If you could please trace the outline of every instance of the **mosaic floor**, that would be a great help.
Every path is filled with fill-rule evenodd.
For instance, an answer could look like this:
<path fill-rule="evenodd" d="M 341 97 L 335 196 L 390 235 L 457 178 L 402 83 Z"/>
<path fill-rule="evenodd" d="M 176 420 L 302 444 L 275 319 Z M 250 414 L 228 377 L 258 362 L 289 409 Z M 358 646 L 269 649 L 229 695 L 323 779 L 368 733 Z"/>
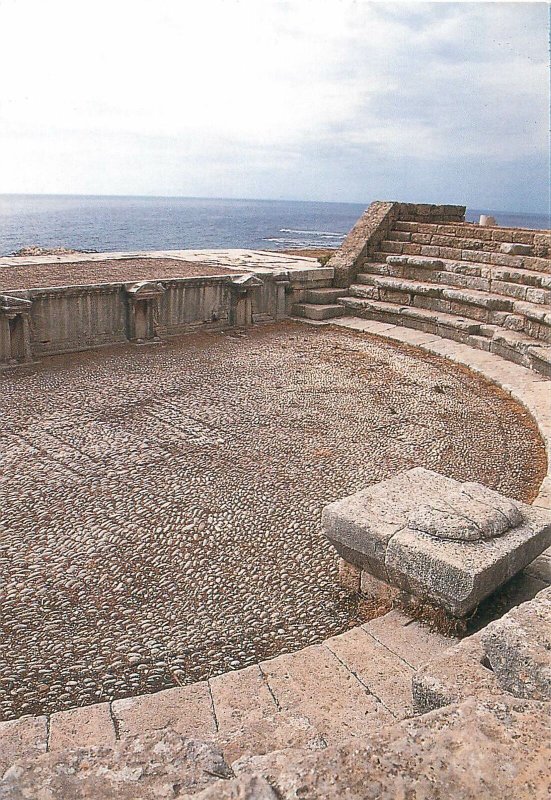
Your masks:
<path fill-rule="evenodd" d="M 290 323 L 222 334 L 196 335 L 166 344 L 121 348 L 54 359 L 0 375 L 2 442 L 0 486 L 0 719 L 87 704 L 190 682 L 310 644 L 348 628 L 357 617 L 357 603 L 336 583 L 336 559 L 320 532 L 320 510 L 328 502 L 411 466 L 421 465 L 463 480 L 479 480 L 518 499 L 530 499 L 544 471 L 544 450 L 531 419 L 522 408 L 490 384 L 437 357 L 355 332 Z"/>

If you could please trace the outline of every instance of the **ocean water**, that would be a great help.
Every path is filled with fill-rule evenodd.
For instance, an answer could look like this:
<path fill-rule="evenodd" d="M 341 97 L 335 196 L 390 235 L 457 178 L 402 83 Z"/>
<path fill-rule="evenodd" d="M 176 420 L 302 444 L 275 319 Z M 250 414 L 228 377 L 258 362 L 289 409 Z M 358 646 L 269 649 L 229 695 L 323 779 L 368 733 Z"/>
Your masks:
<path fill-rule="evenodd" d="M 0 255 L 8 255 L 25 246 L 62 247 L 92 251 L 120 251 L 199 248 L 230 248 L 273 249 L 337 247 L 369 203 L 360 204 L 289 201 L 182 198 L 39 195 L 0 195 Z M 549 228 L 549 218 L 544 215 L 515 214 L 473 209 L 468 211 L 467 220 L 476 221 L 481 213 L 492 213 L 501 225 L 540 228 Z"/>

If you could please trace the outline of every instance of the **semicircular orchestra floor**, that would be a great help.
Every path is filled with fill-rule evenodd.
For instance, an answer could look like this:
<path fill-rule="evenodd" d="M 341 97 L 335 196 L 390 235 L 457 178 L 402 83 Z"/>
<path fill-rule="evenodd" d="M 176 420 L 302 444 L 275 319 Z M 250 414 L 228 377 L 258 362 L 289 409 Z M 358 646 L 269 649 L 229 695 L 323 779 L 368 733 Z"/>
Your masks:
<path fill-rule="evenodd" d="M 319 641 L 349 627 L 357 618 L 357 600 L 336 584 L 336 558 L 320 532 L 320 511 L 326 503 L 416 464 L 462 479 L 477 480 L 519 499 L 531 499 L 545 471 L 545 450 L 530 416 L 504 393 L 462 368 L 417 350 L 353 332 L 288 323 L 236 332 L 194 335 L 167 344 L 113 349 L 48 360 L 36 366 L 5 372 L 0 378 L 2 446 L 0 557 L 0 719 L 56 710 L 187 683 Z"/>

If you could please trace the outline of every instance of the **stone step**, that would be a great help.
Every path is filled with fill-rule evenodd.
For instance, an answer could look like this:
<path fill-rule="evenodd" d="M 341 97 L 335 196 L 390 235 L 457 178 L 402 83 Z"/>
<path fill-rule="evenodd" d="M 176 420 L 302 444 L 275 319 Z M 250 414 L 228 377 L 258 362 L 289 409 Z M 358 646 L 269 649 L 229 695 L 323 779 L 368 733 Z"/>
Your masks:
<path fill-rule="evenodd" d="M 400 256 L 415 256 L 427 259 L 443 259 L 470 262 L 479 265 L 501 266 L 513 269 L 526 269 L 548 275 L 551 275 L 551 259 L 541 257 L 512 255 L 496 252 L 482 252 L 482 251 L 398 242 L 391 242 L 386 239 L 387 245 L 383 242 L 380 249 L 370 253 L 370 259 L 377 262 L 384 262 L 389 255 Z"/>
<path fill-rule="evenodd" d="M 545 377 L 551 377 L 551 348 L 548 343 L 522 331 L 508 330 L 497 325 L 481 323 L 477 320 L 413 306 L 381 301 L 373 299 L 350 296 L 339 299 L 348 315 L 413 329 L 451 339 L 476 348 L 493 352 L 497 355 L 534 370 Z"/>
<path fill-rule="evenodd" d="M 305 293 L 305 302 L 315 304 L 330 304 L 335 303 L 338 298 L 346 294 L 346 289 L 342 289 L 331 287 L 330 288 L 308 289 Z"/>
<path fill-rule="evenodd" d="M 532 369 L 546 377 L 551 377 L 551 344 L 535 341 L 530 335 L 516 331 L 499 328 L 493 333 L 490 350 L 494 353 L 513 362 Z"/>
<path fill-rule="evenodd" d="M 343 313 L 342 305 L 334 304 L 297 303 L 292 306 L 291 313 L 293 316 L 310 319 L 317 321 L 321 321 L 341 316 Z"/>
<path fill-rule="evenodd" d="M 372 285 L 358 284 L 352 285 L 349 290 L 349 296 L 360 297 L 422 308 L 432 311 L 470 317 L 484 323 L 502 324 L 508 313 L 513 311 L 515 303 L 512 299 L 476 290 L 453 288 L 431 284 L 384 277 L 377 277 Z"/>
<path fill-rule="evenodd" d="M 487 265 L 476 265 L 470 262 L 462 262 L 441 259 L 443 265 L 439 268 L 415 265 L 400 261 L 403 257 L 391 256 L 383 262 L 364 261 L 361 272 L 357 275 L 356 281 L 362 284 L 364 275 L 383 275 L 410 280 L 428 281 L 455 287 L 479 289 L 532 302 L 543 304 L 551 304 L 551 276 L 528 270 L 514 270 L 510 268 Z M 428 260 L 420 259 L 425 265 Z"/>
<path fill-rule="evenodd" d="M 461 231 L 457 230 L 453 233 L 443 233 L 437 229 L 444 226 L 435 226 L 431 232 L 409 232 L 398 230 L 391 230 L 386 242 L 397 242 L 466 250 L 501 253 L 512 255 L 534 256 L 532 244 L 497 241 L 479 238 L 476 231 Z"/>
<path fill-rule="evenodd" d="M 477 320 L 417 307 L 376 300 L 356 298 L 350 295 L 339 300 L 348 313 L 370 319 L 414 328 L 425 332 L 465 341 L 467 336 L 480 333 L 481 323 Z M 457 336 L 449 336 L 447 332 L 456 332 Z"/>
<path fill-rule="evenodd" d="M 394 232 L 421 233 L 443 236 L 453 236 L 487 242 L 510 243 L 517 243 L 532 246 L 536 235 L 546 233 L 546 231 L 510 228 L 498 226 L 492 227 L 483 227 L 469 222 L 455 223 L 428 223 L 396 221 L 393 226 Z"/>
<path fill-rule="evenodd" d="M 377 299 L 399 302 L 383 295 L 383 293 L 399 293 L 410 297 L 410 303 L 414 304 L 414 295 L 422 295 L 428 297 L 436 297 L 471 304 L 492 310 L 507 311 L 512 311 L 514 303 L 511 298 L 495 293 L 462 287 L 450 287 L 445 284 L 404 279 L 390 276 L 374 276 L 363 273 L 361 277 L 361 284 L 374 287 L 381 293 Z M 350 295 L 355 296 L 367 296 L 358 291 L 357 287 L 350 287 Z"/>
<path fill-rule="evenodd" d="M 306 717 L 320 733 L 327 745 L 334 745 L 358 737 L 364 737 L 395 717 L 356 677 L 335 655 L 331 650 L 323 645 L 313 645 L 297 653 L 284 655 L 262 663 L 261 667 L 282 711 L 294 713 Z"/>
<path fill-rule="evenodd" d="M 432 284 L 400 280 L 377 276 L 375 284 L 353 284 L 349 289 L 349 296 L 393 303 L 406 306 L 412 306 L 432 312 L 470 318 L 487 325 L 494 325 L 528 334 L 532 339 L 547 342 L 551 341 L 551 310 L 546 306 L 518 301 L 495 294 L 474 290 L 453 288 Z"/>

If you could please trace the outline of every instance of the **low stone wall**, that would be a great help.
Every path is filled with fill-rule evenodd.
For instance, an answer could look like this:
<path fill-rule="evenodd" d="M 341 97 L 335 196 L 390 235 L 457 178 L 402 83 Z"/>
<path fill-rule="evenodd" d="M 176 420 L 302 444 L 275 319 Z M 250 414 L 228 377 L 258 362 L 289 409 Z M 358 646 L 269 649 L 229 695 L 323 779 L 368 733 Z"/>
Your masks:
<path fill-rule="evenodd" d="M 131 283 L 109 283 L 85 286 L 43 288 L 15 291 L 0 295 L 0 366 L 24 363 L 39 357 L 84 350 L 129 341 L 141 343 L 179 335 L 200 329 L 207 330 L 280 320 L 285 317 L 295 297 L 306 287 L 330 284 L 333 273 L 326 268 L 293 272 L 292 281 L 287 271 L 199 277 Z"/>
<path fill-rule="evenodd" d="M 353 281 L 363 260 L 377 250 L 380 244 L 386 239 L 396 221 L 435 223 L 443 224 L 464 221 L 466 206 L 452 205 L 416 204 L 407 203 L 374 201 L 354 226 L 335 255 L 328 261 L 328 266 L 335 269 L 334 285 L 338 287 L 347 287 Z"/>

